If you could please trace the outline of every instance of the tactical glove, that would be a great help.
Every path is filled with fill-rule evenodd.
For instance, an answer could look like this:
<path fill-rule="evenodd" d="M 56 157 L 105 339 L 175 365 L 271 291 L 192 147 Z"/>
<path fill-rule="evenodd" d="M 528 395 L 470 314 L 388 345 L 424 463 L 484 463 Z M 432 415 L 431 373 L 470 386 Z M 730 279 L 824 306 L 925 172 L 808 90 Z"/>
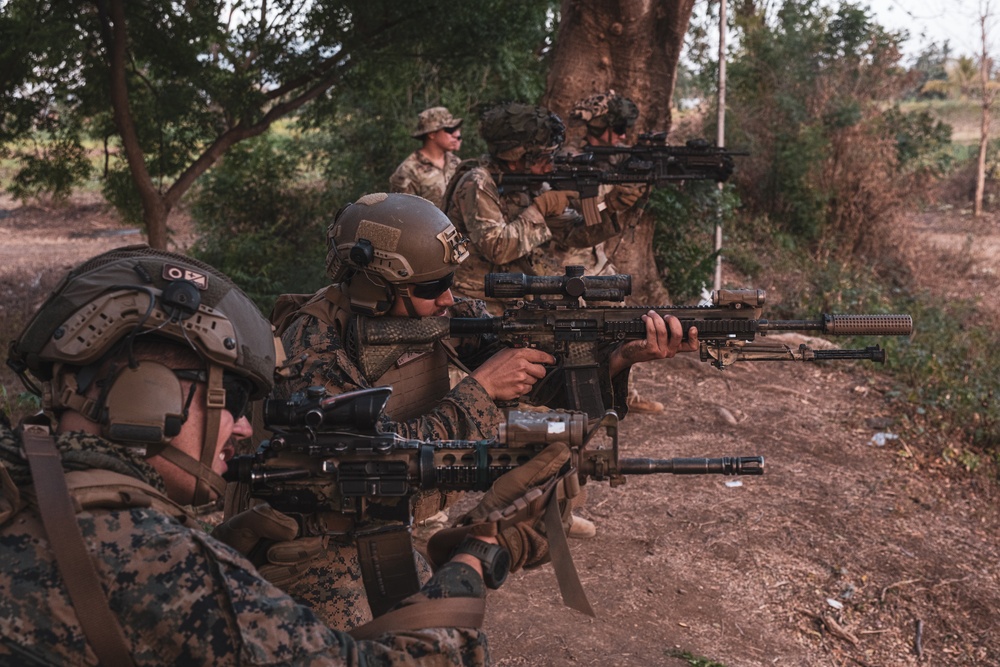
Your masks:
<path fill-rule="evenodd" d="M 610 192 L 606 195 L 605 201 L 609 208 L 614 211 L 622 211 L 634 206 L 639 199 L 645 194 L 645 187 L 640 185 L 624 184 L 618 184 L 612 188 Z"/>
<path fill-rule="evenodd" d="M 532 202 L 544 218 L 554 217 L 562 214 L 569 205 L 570 198 L 579 198 L 579 193 L 575 191 L 563 190 L 548 190 L 535 197 Z"/>
<path fill-rule="evenodd" d="M 496 512 L 502 512 L 524 497 L 531 489 L 543 485 L 561 472 L 570 458 L 570 449 L 564 443 L 553 443 L 529 461 L 499 478 L 486 493 L 478 505 L 457 521 L 455 527 L 440 531 L 431 537 L 428 547 L 428 554 L 437 568 L 450 558 L 451 553 L 467 534 L 488 534 L 491 527 L 495 527 L 496 515 L 490 521 L 490 515 Z M 514 525 L 505 528 L 496 533 L 497 541 L 511 554 L 511 572 L 523 568 L 530 568 L 549 562 L 548 542 L 541 530 L 543 508 L 539 508 L 539 512 Z"/>
<path fill-rule="evenodd" d="M 265 504 L 260 504 L 234 516 L 214 528 L 212 536 L 227 544 L 248 557 L 257 567 L 260 574 L 278 587 L 284 588 L 304 572 L 307 566 L 321 555 L 324 549 L 323 538 L 317 537 L 295 539 L 298 533 L 298 526 L 295 520 Z"/>

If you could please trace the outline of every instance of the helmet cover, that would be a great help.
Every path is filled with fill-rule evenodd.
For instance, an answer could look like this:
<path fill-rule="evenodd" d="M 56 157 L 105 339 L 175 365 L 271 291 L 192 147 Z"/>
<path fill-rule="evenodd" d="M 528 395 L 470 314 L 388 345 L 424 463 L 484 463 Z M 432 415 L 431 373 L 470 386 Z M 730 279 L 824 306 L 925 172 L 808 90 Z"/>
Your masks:
<path fill-rule="evenodd" d="M 493 157 L 507 161 L 515 161 L 526 156 L 531 159 L 554 153 L 561 145 L 565 137 L 565 127 L 561 119 L 555 114 L 543 107 L 514 102 L 498 106 L 486 111 L 481 118 L 480 133 Z"/>

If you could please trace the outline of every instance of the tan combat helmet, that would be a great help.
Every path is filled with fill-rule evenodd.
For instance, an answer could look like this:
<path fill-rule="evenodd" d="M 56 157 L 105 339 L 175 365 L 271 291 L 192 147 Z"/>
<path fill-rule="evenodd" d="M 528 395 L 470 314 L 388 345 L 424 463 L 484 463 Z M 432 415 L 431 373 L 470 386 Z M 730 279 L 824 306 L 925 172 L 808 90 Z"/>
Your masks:
<path fill-rule="evenodd" d="M 147 457 L 159 454 L 197 478 L 194 505 L 210 501 L 209 489 L 221 496 L 225 483 L 211 468 L 223 409 L 232 412 L 236 421 L 249 400 L 266 396 L 272 387 L 278 354 L 271 326 L 250 299 L 225 276 L 209 265 L 181 255 L 138 245 L 111 250 L 77 266 L 58 285 L 9 349 L 8 365 L 18 373 L 27 388 L 42 397 L 44 407 L 58 414 L 70 408 L 99 425 L 103 436 L 115 443 L 144 449 Z M 198 461 L 167 444 L 181 431 L 193 393 L 182 390 L 181 378 L 208 384 L 203 453 Z M 148 341 L 194 350 L 204 368 L 179 371 L 156 362 L 137 360 L 132 351 L 135 341 Z M 102 388 L 96 400 L 92 387 Z M 29 372 L 41 386 L 28 378 Z"/>
<path fill-rule="evenodd" d="M 560 117 L 543 107 L 514 102 L 491 108 L 483 114 L 480 125 L 480 134 L 486 142 L 490 154 L 497 159 L 513 162 L 523 157 L 530 162 L 543 156 L 553 154 L 561 145 L 565 137 L 565 127 Z"/>
<path fill-rule="evenodd" d="M 594 136 L 600 136 L 610 127 L 616 134 L 623 135 L 634 125 L 639 115 L 638 107 L 629 99 L 617 94 L 613 89 L 609 91 L 592 95 L 576 103 L 570 112 L 570 119 L 580 121 L 586 124 L 588 132 Z"/>
<path fill-rule="evenodd" d="M 328 231 L 327 273 L 334 283 L 341 283 L 355 312 L 371 316 L 384 314 L 390 309 L 397 295 L 401 296 L 408 313 L 415 316 L 411 297 L 435 298 L 450 287 L 458 265 L 469 256 L 467 240 L 459 233 L 445 214 L 432 203 L 418 196 L 399 193 L 372 193 L 341 209 Z"/>
<path fill-rule="evenodd" d="M 463 119 L 453 117 L 449 110 L 444 107 L 433 107 L 424 110 L 418 116 L 418 121 L 416 129 L 411 135 L 415 138 L 421 139 L 428 134 L 443 129 L 454 129 L 461 126 Z"/>

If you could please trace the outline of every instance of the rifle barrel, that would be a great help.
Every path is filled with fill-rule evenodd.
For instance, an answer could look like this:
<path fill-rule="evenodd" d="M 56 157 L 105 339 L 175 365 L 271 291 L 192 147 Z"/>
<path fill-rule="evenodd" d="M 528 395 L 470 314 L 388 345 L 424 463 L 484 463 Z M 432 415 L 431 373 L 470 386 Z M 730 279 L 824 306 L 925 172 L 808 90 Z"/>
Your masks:
<path fill-rule="evenodd" d="M 691 458 L 656 459 L 642 458 L 631 458 L 619 460 L 619 473 L 624 474 L 655 474 L 659 473 L 682 474 L 762 475 L 764 471 L 764 458 L 760 456 L 749 457 Z"/>

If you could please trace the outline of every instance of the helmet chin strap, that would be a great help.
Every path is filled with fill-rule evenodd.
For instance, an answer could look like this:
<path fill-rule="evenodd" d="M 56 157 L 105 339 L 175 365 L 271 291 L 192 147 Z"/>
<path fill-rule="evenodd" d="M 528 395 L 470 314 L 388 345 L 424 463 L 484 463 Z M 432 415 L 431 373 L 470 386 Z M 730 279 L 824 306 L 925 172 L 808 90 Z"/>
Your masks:
<path fill-rule="evenodd" d="M 221 424 L 221 414 L 225 407 L 225 391 L 223 387 L 223 367 L 211 363 L 208 369 L 203 437 L 203 441 L 200 461 L 171 446 L 164 447 L 159 455 L 193 476 L 196 480 L 195 491 L 191 502 L 193 506 L 205 505 L 212 501 L 210 492 L 214 491 L 217 498 L 225 495 L 226 481 L 211 468 L 215 456 Z"/>
<path fill-rule="evenodd" d="M 404 285 L 402 286 L 397 286 L 398 294 L 402 300 L 403 305 L 408 315 L 415 318 L 419 316 L 414 305 L 410 294 L 410 290 L 409 286 Z"/>

